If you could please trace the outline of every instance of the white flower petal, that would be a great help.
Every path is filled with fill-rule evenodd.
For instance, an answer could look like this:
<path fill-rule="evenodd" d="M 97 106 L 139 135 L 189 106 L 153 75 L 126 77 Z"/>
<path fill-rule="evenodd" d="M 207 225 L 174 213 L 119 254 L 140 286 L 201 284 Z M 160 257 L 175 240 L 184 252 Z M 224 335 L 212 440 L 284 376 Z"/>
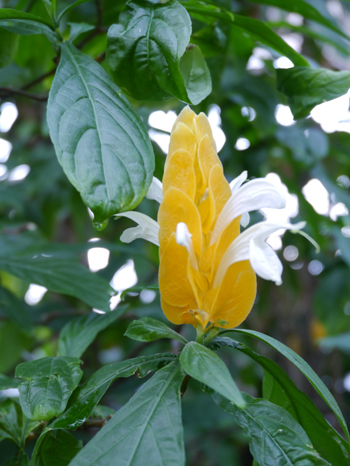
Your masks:
<path fill-rule="evenodd" d="M 241 186 L 247 178 L 248 174 L 248 172 L 247 171 L 243 171 L 240 175 L 231 181 L 229 185 L 231 190 L 231 193 L 234 194 Z"/>
<path fill-rule="evenodd" d="M 137 227 L 130 228 L 124 231 L 120 238 L 121 242 L 129 243 L 139 238 L 144 239 L 158 246 L 159 246 L 159 240 L 158 236 L 159 232 L 159 224 L 154 220 L 148 216 L 144 214 L 138 212 L 132 211 L 121 213 L 116 215 L 116 217 L 126 217 L 138 223 Z"/>
<path fill-rule="evenodd" d="M 282 264 L 275 251 L 260 237 L 255 240 L 251 240 L 249 250 L 249 256 L 252 267 L 256 274 L 262 278 L 268 280 L 274 281 L 276 285 L 282 285 L 282 280 L 281 276 L 282 274 L 283 268 Z"/>
<path fill-rule="evenodd" d="M 192 234 L 190 233 L 186 224 L 182 222 L 181 222 L 177 224 L 176 233 L 176 242 L 180 245 L 184 246 L 187 250 L 189 254 L 190 258 L 191 265 L 194 269 L 198 270 L 198 265 L 193 245 L 192 238 Z"/>
<path fill-rule="evenodd" d="M 163 192 L 162 183 L 160 180 L 155 177 L 153 177 L 152 182 L 150 186 L 146 195 L 146 198 L 151 200 L 155 200 L 159 203 L 161 203 L 163 199 Z"/>
<path fill-rule="evenodd" d="M 232 264 L 240 261 L 249 260 L 255 272 L 264 279 L 268 279 L 274 281 L 279 284 L 281 283 L 281 278 L 278 274 L 279 269 L 276 260 L 280 261 L 270 246 L 264 242 L 271 234 L 280 229 L 298 231 L 305 226 L 305 222 L 300 222 L 296 224 L 284 223 L 275 223 L 264 221 L 252 226 L 239 235 L 230 245 L 223 256 L 216 273 L 214 281 L 214 287 L 219 286 L 223 279 L 227 270 Z M 271 260 L 271 269 L 268 268 L 268 262 Z M 259 250 L 257 253 L 257 247 Z"/>
<path fill-rule="evenodd" d="M 250 220 L 250 216 L 248 212 L 244 212 L 246 213 L 243 213 L 241 218 L 240 225 L 244 228 L 249 224 Z"/>
<path fill-rule="evenodd" d="M 265 207 L 274 208 L 284 208 L 286 204 L 285 197 L 283 191 L 264 179 L 255 179 L 245 184 L 232 195 L 223 208 L 216 222 L 211 239 L 210 244 L 211 245 L 215 243 L 224 229 L 236 218 L 246 212 L 257 210 Z"/>

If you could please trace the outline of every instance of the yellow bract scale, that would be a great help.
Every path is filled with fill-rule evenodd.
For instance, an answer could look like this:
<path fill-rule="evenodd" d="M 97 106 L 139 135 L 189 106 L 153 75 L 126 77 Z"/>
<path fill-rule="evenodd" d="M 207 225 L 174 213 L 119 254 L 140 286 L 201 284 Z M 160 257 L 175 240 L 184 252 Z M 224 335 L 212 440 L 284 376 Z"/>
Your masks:
<path fill-rule="evenodd" d="M 212 324 L 220 327 L 231 328 L 240 324 L 246 317 L 250 311 L 256 295 L 256 276 L 248 260 L 235 263 L 229 267 L 220 285 L 213 289 L 213 284 L 217 268 L 227 248 L 240 233 L 240 218 L 233 220 L 221 234 L 216 242 L 209 247 L 211 235 L 218 217 L 225 204 L 231 196 L 231 189 L 224 176 L 221 162 L 216 152 L 216 147 L 208 119 L 204 114 L 197 115 L 187 106 L 180 114 L 173 127 L 163 179 L 163 197 L 158 214 L 160 254 L 159 282 L 162 308 L 168 319 L 175 324 L 188 323 L 205 326 Z M 191 236 L 195 258 L 190 260 L 189 246 L 178 244 L 176 240 L 177 227 L 178 223 L 185 223 Z"/>

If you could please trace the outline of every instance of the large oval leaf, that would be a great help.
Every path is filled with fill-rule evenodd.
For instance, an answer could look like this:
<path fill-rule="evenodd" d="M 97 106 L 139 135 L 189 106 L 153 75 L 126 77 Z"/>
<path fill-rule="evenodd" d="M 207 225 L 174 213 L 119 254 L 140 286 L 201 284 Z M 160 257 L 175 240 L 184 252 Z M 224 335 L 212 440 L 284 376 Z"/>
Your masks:
<path fill-rule="evenodd" d="M 133 0 L 127 4 L 119 19 L 119 23 L 111 26 L 108 33 L 107 60 L 115 81 L 133 97 L 140 100 L 165 100 L 173 96 L 188 103 L 199 104 L 211 91 L 211 80 L 208 68 L 199 48 L 195 52 L 185 53 L 191 34 L 191 21 L 186 9 L 179 3 L 173 0 L 156 4 L 142 0 Z M 180 59 L 188 55 L 184 63 Z M 192 73 L 187 72 L 190 68 Z"/>
<path fill-rule="evenodd" d="M 80 193 L 85 203 L 95 213 L 95 222 L 102 222 L 113 214 L 135 208 L 145 195 L 151 182 L 154 168 L 154 156 L 150 140 L 141 120 L 118 88 L 100 65 L 91 58 L 77 50 L 71 43 L 67 42 L 62 45 L 62 54 L 60 63 L 50 91 L 47 116 L 50 133 L 59 160 L 68 178 Z"/>

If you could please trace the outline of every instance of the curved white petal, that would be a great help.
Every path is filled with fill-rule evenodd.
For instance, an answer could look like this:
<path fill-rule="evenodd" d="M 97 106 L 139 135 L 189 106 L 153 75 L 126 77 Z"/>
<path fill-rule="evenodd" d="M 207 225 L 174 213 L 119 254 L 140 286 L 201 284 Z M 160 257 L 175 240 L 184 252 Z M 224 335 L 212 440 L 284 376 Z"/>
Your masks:
<path fill-rule="evenodd" d="M 282 285 L 282 274 L 283 268 L 282 264 L 275 251 L 260 237 L 259 237 L 254 240 L 250 240 L 249 251 L 249 256 L 252 267 L 256 274 L 262 278 L 268 280 L 274 281 L 276 285 Z"/>
<path fill-rule="evenodd" d="M 305 222 L 300 222 L 296 224 L 284 223 L 275 223 L 264 221 L 252 226 L 239 235 L 231 244 L 227 249 L 221 260 L 214 279 L 214 287 L 219 286 L 225 275 L 227 270 L 232 264 L 240 261 L 249 260 L 255 272 L 264 279 L 268 279 L 277 282 L 275 283 L 280 285 L 282 269 L 279 268 L 279 259 L 272 249 L 265 241 L 271 234 L 280 229 L 298 231 L 305 226 Z M 269 261 L 271 261 L 271 265 L 269 268 Z"/>
<path fill-rule="evenodd" d="M 244 181 L 246 181 L 248 174 L 248 172 L 247 171 L 243 171 L 240 175 L 231 181 L 229 185 L 231 190 L 231 193 L 234 194 L 240 188 Z"/>
<path fill-rule="evenodd" d="M 198 270 L 198 265 L 193 245 L 192 240 L 192 234 L 190 233 L 186 224 L 182 222 L 181 222 L 177 224 L 176 233 L 176 242 L 180 245 L 184 246 L 187 250 L 189 254 L 190 258 L 191 265 L 194 269 Z"/>
<path fill-rule="evenodd" d="M 162 183 L 160 180 L 155 177 L 153 177 L 152 182 L 150 186 L 146 195 L 146 198 L 151 200 L 155 200 L 159 203 L 161 203 L 163 199 L 163 192 Z"/>
<path fill-rule="evenodd" d="M 286 204 L 285 196 L 282 190 L 272 184 L 264 179 L 255 179 L 248 182 L 242 186 L 232 195 L 223 208 L 216 222 L 211 239 L 210 244 L 211 245 L 215 243 L 224 229 L 236 218 L 246 212 L 258 210 L 265 207 L 274 208 L 284 208 Z"/>
<path fill-rule="evenodd" d="M 158 236 L 159 232 L 159 224 L 154 220 L 148 216 L 139 212 L 132 211 L 121 213 L 116 215 L 116 217 L 126 217 L 138 223 L 137 227 L 130 228 L 124 231 L 120 238 L 121 242 L 129 243 L 139 238 L 144 239 L 158 246 L 159 246 L 159 240 Z"/>

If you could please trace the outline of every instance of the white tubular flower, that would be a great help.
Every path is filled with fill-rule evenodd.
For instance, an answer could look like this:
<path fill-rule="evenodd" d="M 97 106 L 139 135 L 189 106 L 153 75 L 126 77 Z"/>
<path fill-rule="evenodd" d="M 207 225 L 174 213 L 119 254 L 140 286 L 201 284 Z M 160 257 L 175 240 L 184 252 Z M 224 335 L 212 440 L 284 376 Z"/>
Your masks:
<path fill-rule="evenodd" d="M 294 232 L 298 232 L 305 226 L 305 222 L 300 222 L 296 224 L 282 223 L 275 223 L 264 221 L 256 224 L 246 230 L 237 237 L 226 250 L 221 260 L 216 273 L 214 281 L 214 287 L 219 286 L 223 279 L 229 267 L 233 264 L 240 261 L 249 260 L 255 273 L 262 278 L 273 281 L 278 285 L 282 284 L 281 276 L 283 268 L 281 263 L 276 253 L 265 241 L 272 234 L 280 229 L 290 230 Z"/>
<path fill-rule="evenodd" d="M 286 204 L 284 193 L 274 185 L 263 179 L 255 179 L 248 182 L 237 190 L 229 199 L 224 206 L 216 222 L 211 238 L 210 245 L 214 244 L 225 229 L 233 220 L 243 214 L 266 207 L 273 208 L 284 208 Z"/>
<path fill-rule="evenodd" d="M 158 179 L 155 177 L 153 177 L 152 182 L 150 186 L 146 195 L 147 200 L 148 199 L 158 201 L 156 202 L 161 203 L 163 199 L 163 191 L 162 182 Z"/>
<path fill-rule="evenodd" d="M 116 217 L 126 217 L 136 222 L 139 225 L 136 227 L 130 228 L 124 231 L 120 238 L 121 242 L 129 243 L 137 239 L 144 239 L 158 246 L 159 246 L 159 226 L 157 222 L 148 216 L 144 214 L 134 211 L 130 211 L 122 213 L 116 215 Z"/>

